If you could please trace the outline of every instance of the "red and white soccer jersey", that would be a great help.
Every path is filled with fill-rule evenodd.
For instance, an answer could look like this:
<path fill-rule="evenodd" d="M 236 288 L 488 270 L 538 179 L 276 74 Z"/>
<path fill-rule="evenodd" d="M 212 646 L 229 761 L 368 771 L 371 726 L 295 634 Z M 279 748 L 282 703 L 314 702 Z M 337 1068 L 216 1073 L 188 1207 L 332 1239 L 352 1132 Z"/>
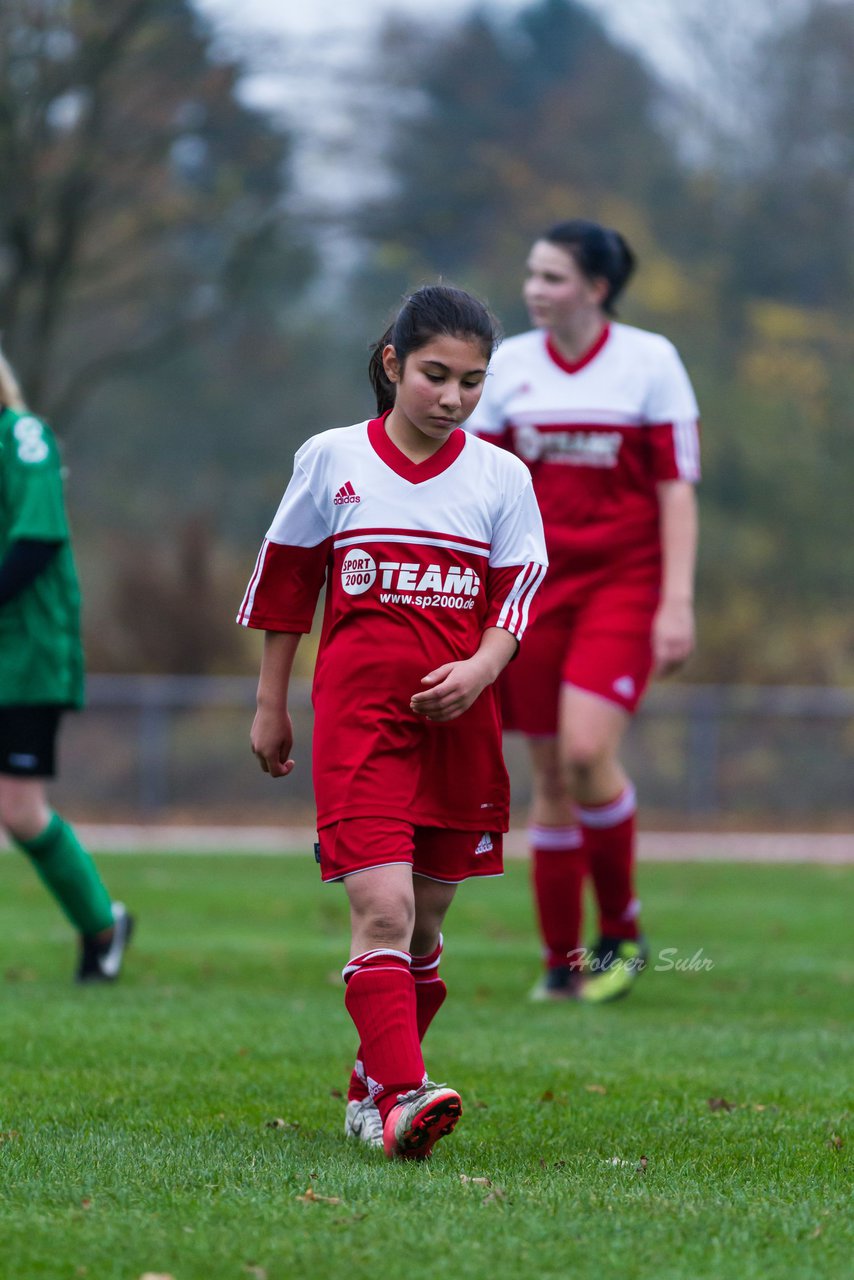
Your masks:
<path fill-rule="evenodd" d="M 242 625 L 274 631 L 308 632 L 322 585 L 326 580 L 326 603 L 313 689 L 315 717 L 313 764 L 319 828 L 346 818 L 389 817 L 426 827 L 504 831 L 508 825 L 509 787 L 501 751 L 500 717 L 495 689 L 487 688 L 463 716 L 444 724 L 413 715 L 408 704 L 427 673 L 444 663 L 473 656 L 487 627 L 502 627 L 521 641 L 547 564 L 541 521 L 528 471 L 516 458 L 459 430 L 427 461 L 415 465 L 388 439 L 383 418 L 314 436 L 296 453 L 293 477 L 263 544 L 238 617 Z"/>
<path fill-rule="evenodd" d="M 466 429 L 514 451 L 529 466 L 544 522 L 550 567 L 540 601 L 540 620 L 580 601 L 605 578 L 630 574 L 657 582 L 660 572 L 659 512 L 656 485 L 663 480 L 699 480 L 698 408 L 688 376 L 673 345 L 663 336 L 613 322 L 583 359 L 573 365 L 564 360 L 541 329 L 508 338 L 493 357 L 484 392 Z"/>

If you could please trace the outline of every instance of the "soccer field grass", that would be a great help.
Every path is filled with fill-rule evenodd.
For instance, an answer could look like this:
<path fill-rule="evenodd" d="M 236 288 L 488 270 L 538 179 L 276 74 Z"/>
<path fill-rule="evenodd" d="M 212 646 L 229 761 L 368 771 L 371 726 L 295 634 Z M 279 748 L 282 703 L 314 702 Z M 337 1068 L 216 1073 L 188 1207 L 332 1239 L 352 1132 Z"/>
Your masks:
<path fill-rule="evenodd" d="M 506 878 L 462 887 L 448 920 L 444 969 L 450 996 L 424 1046 L 430 1075 L 460 1089 L 466 1113 L 429 1164 L 392 1164 L 342 1138 L 343 1099 L 355 1042 L 338 975 L 347 955 L 345 902 L 339 887 L 320 888 L 312 858 L 149 855 L 98 858 L 110 886 L 139 916 L 138 934 L 120 985 L 80 990 L 70 984 L 72 936 L 21 858 L 0 857 L 3 1095 L 0 1117 L 0 1274 L 4 1280 L 135 1280 L 148 1271 L 184 1280 L 284 1280 L 288 1277 L 526 1278 L 787 1278 L 848 1276 L 852 1254 L 850 1105 L 852 972 L 850 960 L 850 867 L 663 865 L 641 867 L 641 888 L 654 959 L 630 1000 L 601 1009 L 526 1003 L 537 960 L 525 866 L 511 863 Z"/>

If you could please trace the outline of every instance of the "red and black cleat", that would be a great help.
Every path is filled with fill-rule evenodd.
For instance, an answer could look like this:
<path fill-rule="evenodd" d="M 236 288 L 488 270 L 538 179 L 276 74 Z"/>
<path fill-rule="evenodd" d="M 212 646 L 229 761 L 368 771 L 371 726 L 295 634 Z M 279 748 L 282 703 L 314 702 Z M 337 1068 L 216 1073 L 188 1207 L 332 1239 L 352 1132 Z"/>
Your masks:
<path fill-rule="evenodd" d="M 462 1113 L 461 1097 L 453 1089 L 427 1081 L 419 1088 L 399 1096 L 398 1101 L 386 1118 L 383 1129 L 383 1143 L 386 1156 L 390 1159 L 424 1159 L 429 1157 L 436 1142 L 453 1131 Z"/>

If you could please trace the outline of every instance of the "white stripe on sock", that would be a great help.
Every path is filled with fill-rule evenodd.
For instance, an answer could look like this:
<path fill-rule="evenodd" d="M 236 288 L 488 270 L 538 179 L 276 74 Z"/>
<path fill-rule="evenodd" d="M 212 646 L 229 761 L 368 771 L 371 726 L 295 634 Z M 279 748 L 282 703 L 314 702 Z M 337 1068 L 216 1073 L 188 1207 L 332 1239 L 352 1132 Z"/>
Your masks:
<path fill-rule="evenodd" d="M 579 819 L 582 825 L 595 829 L 609 828 L 618 825 L 636 812 L 636 793 L 633 785 L 629 784 L 623 792 L 611 804 L 589 808 L 579 806 L 577 810 Z"/>
<path fill-rule="evenodd" d="M 528 832 L 528 837 L 531 847 L 538 850 L 551 851 L 556 851 L 579 848 L 583 842 L 583 834 L 579 826 L 575 825 L 570 827 L 550 827 L 532 826 Z"/>

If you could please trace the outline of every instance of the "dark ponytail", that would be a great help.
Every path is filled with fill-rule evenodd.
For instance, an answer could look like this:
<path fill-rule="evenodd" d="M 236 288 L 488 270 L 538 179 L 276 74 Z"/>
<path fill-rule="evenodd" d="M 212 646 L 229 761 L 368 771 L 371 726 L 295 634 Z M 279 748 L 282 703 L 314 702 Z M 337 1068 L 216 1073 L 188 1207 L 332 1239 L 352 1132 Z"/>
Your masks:
<path fill-rule="evenodd" d="M 406 297 L 396 318 L 377 342 L 372 345 L 368 373 L 377 401 L 377 413 L 382 414 L 393 407 L 395 399 L 395 385 L 389 381 L 383 366 L 382 354 L 385 347 L 391 345 L 402 368 L 408 355 L 428 344 L 433 338 L 444 335 L 473 340 L 481 345 L 485 358 L 489 359 L 500 337 L 498 323 L 483 303 L 465 291 L 448 285 L 426 285 Z"/>
<path fill-rule="evenodd" d="M 636 257 L 625 239 L 619 232 L 587 220 L 577 219 L 556 224 L 540 238 L 570 252 L 583 274 L 590 280 L 600 278 L 606 280 L 610 288 L 602 304 L 604 311 L 611 316 L 615 314 L 614 304 L 628 282 L 636 266 Z"/>
<path fill-rule="evenodd" d="M 383 365 L 382 354 L 386 346 L 391 344 L 395 324 L 391 324 L 377 342 L 372 345 L 368 371 L 369 378 L 376 397 L 378 415 L 383 414 L 394 405 L 395 395 L 395 387 L 388 379 Z"/>

